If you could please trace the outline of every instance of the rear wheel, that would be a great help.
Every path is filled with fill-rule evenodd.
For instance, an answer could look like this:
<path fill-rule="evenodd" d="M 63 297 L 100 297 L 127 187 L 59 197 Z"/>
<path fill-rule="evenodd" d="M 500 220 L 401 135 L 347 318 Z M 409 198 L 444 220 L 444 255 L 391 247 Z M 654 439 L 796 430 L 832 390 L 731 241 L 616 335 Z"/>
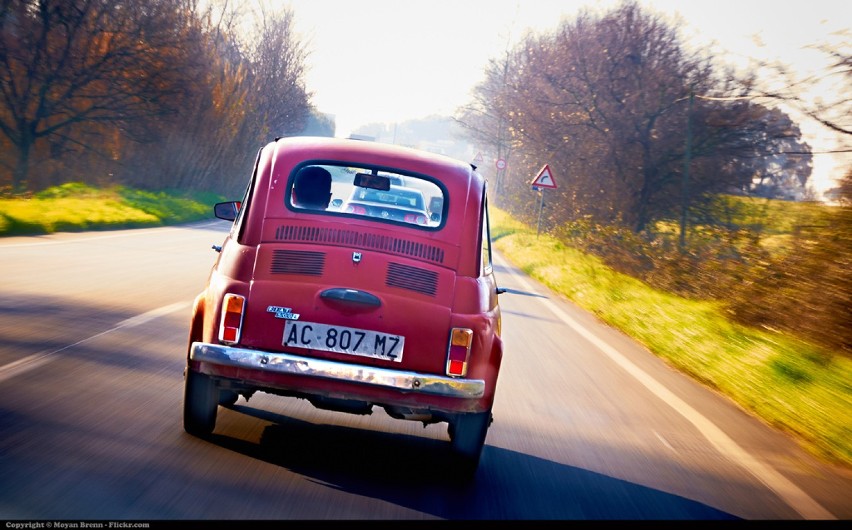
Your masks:
<path fill-rule="evenodd" d="M 459 414 L 449 425 L 448 430 L 450 437 L 451 450 L 453 454 L 453 465 L 460 477 L 469 478 L 473 476 L 479 464 L 488 429 L 492 421 L 491 410 L 480 413 Z"/>
<path fill-rule="evenodd" d="M 198 436 L 205 436 L 211 434 L 214 429 L 219 401 L 219 391 L 213 379 L 206 375 L 187 369 L 185 380 L 183 416 L 184 428 L 186 432 Z"/>

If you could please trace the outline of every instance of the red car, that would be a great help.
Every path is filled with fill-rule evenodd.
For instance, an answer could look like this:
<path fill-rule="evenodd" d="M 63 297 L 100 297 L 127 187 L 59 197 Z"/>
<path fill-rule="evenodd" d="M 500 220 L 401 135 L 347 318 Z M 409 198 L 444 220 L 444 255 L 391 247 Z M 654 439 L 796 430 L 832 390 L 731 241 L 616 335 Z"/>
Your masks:
<path fill-rule="evenodd" d="M 427 152 L 381 143 L 327 138 L 293 137 L 271 142 L 260 150 L 243 201 L 216 204 L 215 216 L 235 222 L 220 248 L 205 289 L 194 301 L 185 374 L 184 429 L 193 435 L 206 436 L 214 430 L 219 405 L 233 405 L 241 394 L 247 400 L 257 391 L 307 400 L 320 409 L 368 415 L 378 406 L 394 418 L 429 423 L 446 422 L 454 469 L 469 476 L 476 470 L 489 427 L 502 355 L 500 293 L 492 267 L 486 180 L 469 164 Z M 426 204 L 440 204 L 442 210 L 425 219 L 412 220 L 341 205 L 355 194 L 394 193 L 400 180 L 421 194 Z"/>

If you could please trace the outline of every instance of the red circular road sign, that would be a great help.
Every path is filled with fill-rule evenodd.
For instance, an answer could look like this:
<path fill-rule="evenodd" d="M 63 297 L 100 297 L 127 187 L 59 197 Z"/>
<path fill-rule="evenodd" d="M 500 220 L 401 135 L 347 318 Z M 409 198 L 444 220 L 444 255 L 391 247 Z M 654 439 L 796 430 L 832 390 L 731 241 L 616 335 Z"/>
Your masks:
<path fill-rule="evenodd" d="M 496 160 L 495 164 L 497 168 L 497 169 L 501 170 L 505 169 L 506 165 L 506 163 L 504 159 L 501 158 Z"/>

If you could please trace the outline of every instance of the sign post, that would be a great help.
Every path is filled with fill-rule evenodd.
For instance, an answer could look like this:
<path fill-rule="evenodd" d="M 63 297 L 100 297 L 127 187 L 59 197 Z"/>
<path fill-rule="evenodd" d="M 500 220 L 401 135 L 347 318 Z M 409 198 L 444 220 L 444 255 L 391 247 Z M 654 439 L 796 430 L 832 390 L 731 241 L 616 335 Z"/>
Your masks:
<path fill-rule="evenodd" d="M 557 186 L 548 164 L 545 164 L 531 183 L 532 189 L 534 191 L 540 191 L 541 195 L 540 202 L 537 229 L 537 237 L 539 235 L 544 202 L 544 189 L 556 189 Z"/>

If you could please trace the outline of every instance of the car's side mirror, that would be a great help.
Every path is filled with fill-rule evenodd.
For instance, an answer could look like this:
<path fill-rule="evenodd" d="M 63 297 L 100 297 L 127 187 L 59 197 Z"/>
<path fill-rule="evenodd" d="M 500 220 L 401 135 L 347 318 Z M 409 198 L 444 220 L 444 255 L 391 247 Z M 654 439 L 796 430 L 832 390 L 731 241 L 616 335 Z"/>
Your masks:
<path fill-rule="evenodd" d="M 228 202 L 216 203 L 214 206 L 214 214 L 217 218 L 229 221 L 234 221 L 236 218 L 241 204 L 237 201 L 230 201 Z"/>

